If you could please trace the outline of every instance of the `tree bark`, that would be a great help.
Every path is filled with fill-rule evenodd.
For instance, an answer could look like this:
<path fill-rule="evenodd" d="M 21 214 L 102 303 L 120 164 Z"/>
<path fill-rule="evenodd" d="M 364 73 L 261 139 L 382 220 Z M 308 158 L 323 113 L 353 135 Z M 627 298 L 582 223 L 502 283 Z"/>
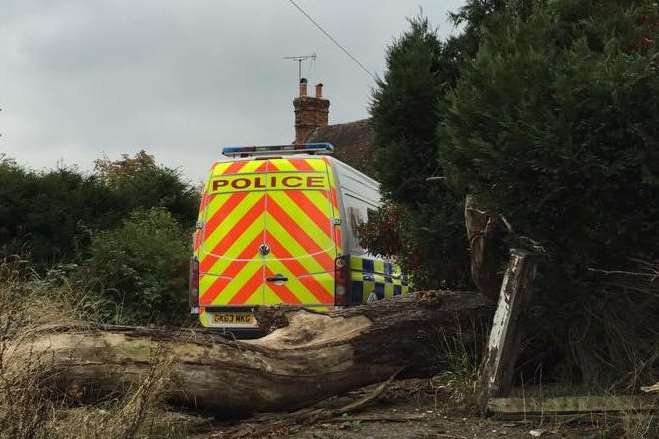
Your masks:
<path fill-rule="evenodd" d="M 440 329 L 450 336 L 473 319 L 491 318 L 494 303 L 481 295 L 469 292 L 425 292 L 412 297 L 396 298 L 326 314 L 319 314 L 304 310 L 293 311 L 262 309 L 256 311 L 257 319 L 265 325 L 289 323 L 260 339 L 241 341 L 229 340 L 210 330 L 195 329 L 181 330 L 118 326 L 80 325 L 53 326 L 37 330 L 30 340 L 12 348 L 11 355 L 21 355 L 26 362 L 35 356 L 51 358 L 48 366 L 57 372 L 59 390 L 86 399 L 140 384 L 153 365 L 167 356 L 173 360 L 165 395 L 171 401 L 213 410 L 219 414 L 230 416 L 262 411 L 278 411 L 303 407 L 336 394 L 384 380 L 403 367 L 412 370 L 441 367 L 443 357 L 437 335 Z"/>

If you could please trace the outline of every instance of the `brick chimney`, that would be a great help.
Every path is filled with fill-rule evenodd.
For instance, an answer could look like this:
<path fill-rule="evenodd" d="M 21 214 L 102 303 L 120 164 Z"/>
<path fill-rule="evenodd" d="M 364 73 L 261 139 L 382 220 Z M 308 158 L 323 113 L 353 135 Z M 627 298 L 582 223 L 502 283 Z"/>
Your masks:
<path fill-rule="evenodd" d="M 328 125 L 328 117 L 330 104 L 329 100 L 322 97 L 322 84 L 315 85 L 315 97 L 307 96 L 307 79 L 301 78 L 299 86 L 299 96 L 293 100 L 295 119 L 295 137 L 294 144 L 304 143 L 316 128 Z"/>

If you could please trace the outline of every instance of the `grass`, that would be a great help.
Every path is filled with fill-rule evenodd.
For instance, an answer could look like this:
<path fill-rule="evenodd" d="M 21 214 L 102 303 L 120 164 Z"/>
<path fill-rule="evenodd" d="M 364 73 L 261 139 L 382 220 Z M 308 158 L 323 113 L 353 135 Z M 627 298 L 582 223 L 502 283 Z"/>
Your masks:
<path fill-rule="evenodd" d="M 574 395 L 575 389 L 586 394 L 619 395 L 637 394 L 639 386 L 656 383 L 659 352 L 657 343 L 658 327 L 654 323 L 656 306 L 659 295 L 659 264 L 653 266 L 655 276 L 642 277 L 641 281 L 625 282 L 618 280 L 609 287 L 609 294 L 617 293 L 615 300 L 619 306 L 600 307 L 598 316 L 606 330 L 604 337 L 589 340 L 589 344 L 579 346 L 593 355 L 589 365 L 582 364 L 584 370 L 601 368 L 608 358 L 614 357 L 616 362 L 608 362 L 605 366 L 617 371 L 616 379 L 613 383 L 606 374 L 597 373 L 597 378 L 608 378 L 595 384 L 586 380 L 578 385 L 554 383 L 552 387 L 563 387 L 567 395 Z M 444 395 L 445 408 L 473 414 L 478 411 L 481 381 L 479 354 L 483 352 L 488 331 L 474 327 L 469 331 L 458 330 L 457 334 L 448 335 L 441 330 L 438 335 L 438 343 L 442 361 L 442 371 L 430 380 L 430 386 L 435 392 L 435 406 L 440 392 Z M 593 437 L 635 439 L 648 439 L 659 438 L 659 399 L 653 412 L 631 409 L 622 412 L 612 413 L 593 413 L 588 416 L 572 416 L 573 421 L 584 427 L 589 427 L 599 432 Z M 550 431 L 570 431 L 563 421 L 571 416 L 566 415 L 555 419 L 539 419 L 539 426 Z M 523 381 L 517 383 L 521 398 L 526 398 L 525 391 L 539 392 L 542 399 L 545 382 L 542 378 L 542 364 L 539 364 L 540 377 L 531 389 L 526 389 Z M 521 368 L 518 376 L 523 377 L 525 370 Z M 644 300 L 633 303 L 639 296 Z"/>
<path fill-rule="evenodd" d="M 143 383 L 127 391 L 122 397 L 91 406 L 83 406 L 60 409 L 59 413 L 51 418 L 45 426 L 47 437 L 76 439 L 101 438 L 131 439 L 136 438 L 164 438 L 175 439 L 188 437 L 188 424 L 168 416 L 162 405 L 161 397 L 163 388 L 169 377 L 172 361 L 159 354 L 158 359 L 145 377 Z"/>
<path fill-rule="evenodd" d="M 21 345 L 32 337 L 37 329 L 42 332 L 45 325 L 59 325 L 90 321 L 108 321 L 108 317 L 100 312 L 111 307 L 80 280 L 71 283 L 66 266 L 39 275 L 21 258 L 0 259 L 0 439 L 59 438 L 179 439 L 190 436 L 196 429 L 194 417 L 187 417 L 170 412 L 163 398 L 163 390 L 171 375 L 173 361 L 166 351 L 154 351 L 151 366 L 140 384 L 92 404 L 83 405 L 74 387 L 65 396 L 58 389 L 58 375 L 48 354 L 28 353 L 29 362 L 14 354 L 13 347 Z M 477 413 L 480 379 L 479 372 L 480 358 L 487 331 L 475 325 L 470 329 L 451 334 L 439 331 L 437 345 L 442 361 L 442 371 L 429 381 L 436 395 L 441 392 L 452 407 Z M 617 393 L 633 389 L 640 384 L 656 383 L 657 354 L 651 348 L 619 343 L 626 349 L 624 359 L 636 365 L 630 372 L 626 383 L 614 389 Z M 616 428 L 628 439 L 650 439 L 659 436 L 659 429 L 656 414 L 631 410 L 616 418 Z M 618 320 L 611 318 L 610 340 L 620 342 L 633 336 Z M 657 334 L 656 328 L 648 328 L 647 339 Z M 644 295 L 654 298 L 658 290 L 653 289 Z"/>
<path fill-rule="evenodd" d="M 629 439 L 650 439 L 659 437 L 659 420 L 656 413 L 639 412 L 631 410 L 623 414 L 622 419 L 622 429 L 625 433 L 625 437 Z"/>
<path fill-rule="evenodd" d="M 435 391 L 436 396 L 440 390 L 446 394 L 448 402 L 455 408 L 476 412 L 478 411 L 478 401 L 480 390 L 480 354 L 486 341 L 486 332 L 474 322 L 467 334 L 460 324 L 456 324 L 457 332 L 450 335 L 441 329 L 438 333 L 438 348 L 444 364 L 441 371 L 430 380 L 430 385 Z"/>
<path fill-rule="evenodd" d="M 27 357 L 15 354 L 13 348 L 28 340 L 37 328 L 43 329 L 44 325 L 63 324 L 101 319 L 96 310 L 103 308 L 98 298 L 79 286 L 73 286 L 60 271 L 52 271 L 43 277 L 31 270 L 26 262 L 17 257 L 0 260 L 0 439 L 111 439 L 126 439 L 149 438 L 177 439 L 190 436 L 190 422 L 180 417 L 170 416 L 162 399 L 163 388 L 170 376 L 174 360 L 164 352 L 154 352 L 152 365 L 141 384 L 127 390 L 123 393 L 91 405 L 81 405 L 75 389 L 64 395 L 57 391 L 58 373 L 52 367 L 52 358 L 47 354 L 28 353 Z"/>

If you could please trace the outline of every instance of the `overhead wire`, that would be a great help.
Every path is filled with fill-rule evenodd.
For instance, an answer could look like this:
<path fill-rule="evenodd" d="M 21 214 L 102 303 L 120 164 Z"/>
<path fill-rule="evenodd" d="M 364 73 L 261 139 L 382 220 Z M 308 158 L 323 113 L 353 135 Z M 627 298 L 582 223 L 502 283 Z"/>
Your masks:
<path fill-rule="evenodd" d="M 326 30 L 308 13 L 293 0 L 288 0 L 291 5 L 292 5 L 301 13 L 312 23 L 332 42 L 340 49 L 351 59 L 365 72 L 375 80 L 377 80 L 376 76 L 372 73 L 354 56 L 342 45 Z"/>

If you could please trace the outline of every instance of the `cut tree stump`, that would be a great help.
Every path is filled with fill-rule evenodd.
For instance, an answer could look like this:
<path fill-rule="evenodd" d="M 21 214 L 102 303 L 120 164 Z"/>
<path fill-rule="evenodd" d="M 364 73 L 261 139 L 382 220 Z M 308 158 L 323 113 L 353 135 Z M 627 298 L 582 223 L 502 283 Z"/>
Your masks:
<path fill-rule="evenodd" d="M 500 259 L 497 249 L 505 236 L 512 233 L 500 216 L 491 214 L 481 208 L 475 196 L 469 193 L 465 199 L 464 215 L 466 231 L 470 247 L 471 271 L 472 280 L 479 291 L 487 297 L 495 301 L 498 297 L 500 285 L 499 267 Z"/>
<path fill-rule="evenodd" d="M 195 329 L 183 330 L 119 326 L 73 325 L 52 326 L 34 331 L 30 339 L 10 348 L 7 355 L 22 356 L 22 362 L 35 358 L 49 358 L 47 367 L 57 373 L 58 390 L 85 400 L 139 385 L 154 364 L 171 357 L 171 376 L 164 394 L 169 401 L 213 410 L 217 414 L 232 416 L 257 412 L 288 410 L 307 406 L 333 395 L 385 380 L 401 369 L 408 371 L 441 368 L 443 359 L 437 335 L 440 329 L 450 336 L 473 319 L 490 318 L 494 308 L 492 302 L 480 294 L 468 292 L 427 292 L 411 297 L 383 300 L 364 306 L 350 308 L 328 314 L 319 314 L 304 310 L 284 311 L 265 308 L 256 310 L 257 320 L 267 326 L 289 324 L 260 339 L 244 341 L 229 340 L 210 330 Z"/>
<path fill-rule="evenodd" d="M 517 358 L 520 346 L 522 333 L 520 326 L 527 309 L 531 284 L 535 276 L 536 270 L 535 254 L 519 249 L 511 249 L 508 267 L 503 280 L 487 348 L 481 370 L 481 408 L 484 415 L 487 402 L 492 397 L 509 395 L 512 386 L 515 362 Z"/>

